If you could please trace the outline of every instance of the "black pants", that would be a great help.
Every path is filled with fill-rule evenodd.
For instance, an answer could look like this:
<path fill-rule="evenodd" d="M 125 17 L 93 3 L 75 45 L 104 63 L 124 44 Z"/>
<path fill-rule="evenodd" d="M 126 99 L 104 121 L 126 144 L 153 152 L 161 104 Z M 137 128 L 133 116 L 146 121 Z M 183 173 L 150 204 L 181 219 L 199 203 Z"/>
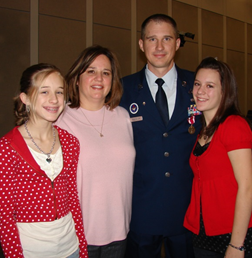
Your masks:
<path fill-rule="evenodd" d="M 125 258 L 161 258 L 161 247 L 164 243 L 165 251 L 165 258 L 194 258 L 194 255 L 192 241 L 192 235 L 188 230 L 188 233 L 181 235 L 174 236 L 150 235 L 140 235 L 130 231 L 127 238 L 127 243 L 126 254 Z"/>

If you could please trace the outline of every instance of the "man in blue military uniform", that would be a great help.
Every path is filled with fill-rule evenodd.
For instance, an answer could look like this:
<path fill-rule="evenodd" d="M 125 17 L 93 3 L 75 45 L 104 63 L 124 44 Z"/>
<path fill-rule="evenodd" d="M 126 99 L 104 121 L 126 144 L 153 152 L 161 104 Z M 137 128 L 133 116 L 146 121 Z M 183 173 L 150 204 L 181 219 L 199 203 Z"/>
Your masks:
<path fill-rule="evenodd" d="M 193 98 L 191 92 L 193 87 L 194 73 L 178 68 L 174 62 L 174 56 L 180 45 L 180 40 L 176 23 L 171 17 L 163 14 L 156 14 L 147 18 L 142 25 L 142 34 L 139 43 L 140 49 L 144 52 L 147 59 L 147 64 L 141 71 L 123 78 L 124 92 L 121 105 L 129 111 L 133 127 L 136 156 L 133 185 L 133 193 L 132 216 L 130 230 L 128 236 L 126 258 L 160 258 L 161 246 L 164 242 L 166 257 L 180 258 L 193 257 L 193 251 L 191 235 L 183 226 L 184 216 L 190 201 L 192 181 L 193 175 L 189 165 L 189 156 L 193 148 L 200 125 L 198 116 L 196 116 Z"/>

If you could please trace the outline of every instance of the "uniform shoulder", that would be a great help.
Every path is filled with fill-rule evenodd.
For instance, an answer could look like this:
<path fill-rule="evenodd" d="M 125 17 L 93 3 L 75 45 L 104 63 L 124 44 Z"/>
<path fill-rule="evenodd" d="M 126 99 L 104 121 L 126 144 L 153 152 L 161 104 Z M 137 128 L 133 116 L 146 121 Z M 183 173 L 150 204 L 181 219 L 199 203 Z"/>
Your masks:
<path fill-rule="evenodd" d="M 177 65 L 176 67 L 177 71 L 179 76 L 182 77 L 180 76 L 184 77 L 182 76 L 189 77 L 190 79 L 194 79 L 194 74 L 196 74 L 192 71 L 185 69 L 179 68 Z"/>
<path fill-rule="evenodd" d="M 123 84 L 128 83 L 126 82 L 130 82 L 140 80 L 140 77 L 141 79 L 143 73 L 144 73 L 143 69 L 140 71 L 136 72 L 136 73 L 125 76 L 121 79 Z"/>

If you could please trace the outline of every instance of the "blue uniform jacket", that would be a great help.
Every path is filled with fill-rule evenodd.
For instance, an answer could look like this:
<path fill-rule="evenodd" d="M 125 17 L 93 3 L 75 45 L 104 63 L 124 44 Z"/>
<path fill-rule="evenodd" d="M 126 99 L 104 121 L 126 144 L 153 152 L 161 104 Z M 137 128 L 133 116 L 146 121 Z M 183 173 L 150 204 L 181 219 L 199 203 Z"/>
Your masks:
<path fill-rule="evenodd" d="M 123 78 L 122 81 L 124 89 L 124 93 L 120 105 L 124 107 L 129 113 L 132 121 L 134 136 L 134 143 L 136 150 L 136 157 L 133 184 L 133 192 L 132 215 L 130 229 L 139 234 L 157 235 L 172 236 L 185 233 L 185 229 L 183 225 L 184 216 L 190 201 L 193 174 L 189 165 L 189 157 L 191 152 L 200 128 L 199 116 L 196 116 L 196 122 L 194 125 L 196 129 L 195 134 L 189 134 L 188 129 L 190 125 L 187 120 L 188 116 L 188 107 L 194 103 L 192 93 L 194 74 L 188 71 L 180 69 L 176 67 L 178 73 L 176 102 L 173 114 L 167 127 L 164 124 L 153 100 L 146 80 L 145 67 L 141 71 Z"/>

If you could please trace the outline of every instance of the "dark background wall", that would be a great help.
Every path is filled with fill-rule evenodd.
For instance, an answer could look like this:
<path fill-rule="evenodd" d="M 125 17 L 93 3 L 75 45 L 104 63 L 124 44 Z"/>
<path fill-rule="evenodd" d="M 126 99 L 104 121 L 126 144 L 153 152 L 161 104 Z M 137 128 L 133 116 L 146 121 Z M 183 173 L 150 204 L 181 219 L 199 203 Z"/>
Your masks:
<path fill-rule="evenodd" d="M 74 60 L 84 48 L 93 44 L 99 44 L 110 48 L 117 54 L 121 67 L 122 76 L 132 73 L 142 68 L 145 63 L 144 58 L 138 48 L 138 40 L 140 36 L 140 27 L 143 20 L 148 16 L 154 13 L 165 13 L 173 17 L 177 22 L 180 32 L 188 32 L 196 34 L 194 40 L 187 38 L 184 47 L 179 50 L 176 59 L 177 65 L 185 69 L 194 70 L 203 57 L 212 56 L 229 63 L 234 70 L 238 81 L 240 105 L 245 115 L 248 109 L 252 109 L 252 0 L 246 0 L 146 0 L 55 0 L 0 0 L 0 88 L 1 92 L 0 113 L 0 137 L 14 126 L 13 105 L 12 98 L 18 93 L 19 81 L 22 71 L 30 65 L 39 62 L 49 62 L 58 66 L 65 74 Z"/>

